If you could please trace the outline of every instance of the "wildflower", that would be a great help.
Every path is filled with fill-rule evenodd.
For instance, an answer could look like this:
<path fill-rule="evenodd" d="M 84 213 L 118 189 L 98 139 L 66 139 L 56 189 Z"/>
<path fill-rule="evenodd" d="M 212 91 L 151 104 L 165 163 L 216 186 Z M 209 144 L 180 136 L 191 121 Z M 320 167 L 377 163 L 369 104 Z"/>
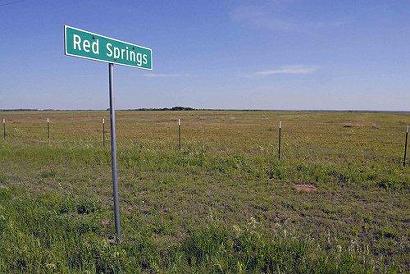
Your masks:
<path fill-rule="evenodd" d="M 109 246 L 109 244 L 107 240 L 103 239 L 102 242 L 102 247 L 106 247 L 105 248 Z"/>
<path fill-rule="evenodd" d="M 46 266 L 49 270 L 50 269 L 55 270 L 56 269 L 56 265 L 53 263 L 47 263 Z"/>
<path fill-rule="evenodd" d="M 256 220 L 254 217 L 251 217 L 249 223 L 248 221 L 248 226 L 249 224 L 252 228 L 256 228 L 257 221 Z"/>
<path fill-rule="evenodd" d="M 233 228 L 234 232 L 237 238 L 241 233 L 243 231 L 241 229 L 238 225 L 234 225 Z"/>

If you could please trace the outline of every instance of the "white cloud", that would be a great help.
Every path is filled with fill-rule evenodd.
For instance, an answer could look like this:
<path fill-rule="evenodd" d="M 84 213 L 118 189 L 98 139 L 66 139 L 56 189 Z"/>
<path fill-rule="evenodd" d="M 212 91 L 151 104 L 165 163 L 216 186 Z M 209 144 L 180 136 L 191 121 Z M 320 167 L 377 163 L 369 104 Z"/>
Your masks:
<path fill-rule="evenodd" d="M 265 29 L 273 31 L 312 32 L 328 27 L 333 28 L 340 27 L 348 23 L 348 20 L 339 18 L 335 18 L 332 20 L 321 21 L 317 19 L 311 20 L 301 20 L 292 10 L 295 1 L 287 1 L 284 0 L 280 1 L 272 1 L 262 5 L 241 5 L 232 10 L 229 15 L 232 21 L 242 25 L 261 29 Z"/>
<path fill-rule="evenodd" d="M 296 28 L 296 24 L 293 23 L 288 20 L 285 20 L 277 17 L 270 14 L 268 10 L 260 7 L 254 6 L 239 6 L 230 13 L 231 19 L 235 22 L 242 24 L 248 25 L 259 28 L 264 28 L 272 30 L 292 30 Z"/>
<path fill-rule="evenodd" d="M 315 72 L 319 69 L 318 68 L 317 66 L 294 65 L 291 66 L 283 66 L 281 67 L 268 70 L 258 71 L 254 73 L 254 75 L 265 76 L 280 74 L 310 74 Z"/>

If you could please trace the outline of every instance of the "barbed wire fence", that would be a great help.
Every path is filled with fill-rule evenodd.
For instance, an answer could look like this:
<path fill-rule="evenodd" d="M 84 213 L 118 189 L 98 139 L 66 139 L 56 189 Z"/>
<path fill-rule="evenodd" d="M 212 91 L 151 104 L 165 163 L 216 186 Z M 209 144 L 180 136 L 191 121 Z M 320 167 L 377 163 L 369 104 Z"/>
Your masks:
<path fill-rule="evenodd" d="M 124 117 L 119 116 L 117 126 L 119 147 L 125 148 L 137 145 L 143 146 L 149 149 L 170 149 L 187 150 L 200 148 L 208 153 L 222 154 L 237 153 L 257 154 L 268 151 L 280 161 L 296 160 L 312 162 L 321 161 L 332 161 L 347 162 L 355 160 L 363 162 L 382 161 L 406 166 L 407 158 L 408 134 L 409 129 L 407 125 L 399 123 L 383 123 L 348 121 L 311 121 L 292 119 L 266 119 L 266 117 L 247 119 L 224 117 L 218 120 L 206 119 L 196 117 L 187 119 L 154 117 L 150 120 Z M 15 145 L 27 145 L 70 146 L 82 146 L 98 148 L 108 147 L 105 140 L 109 140 L 109 121 L 106 116 L 91 115 L 83 113 L 64 118 L 43 115 L 32 119 L 9 115 L 2 119 L 2 130 L 3 142 Z"/>

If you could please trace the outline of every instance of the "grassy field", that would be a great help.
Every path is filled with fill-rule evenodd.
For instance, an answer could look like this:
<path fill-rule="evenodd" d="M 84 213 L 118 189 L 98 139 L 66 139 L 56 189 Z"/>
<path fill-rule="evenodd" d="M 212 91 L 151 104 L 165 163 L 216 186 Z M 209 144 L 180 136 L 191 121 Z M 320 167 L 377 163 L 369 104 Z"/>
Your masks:
<path fill-rule="evenodd" d="M 0 117 L 7 120 L 7 138 L 0 141 L 0 272 L 128 272 L 223 272 L 329 273 L 410 272 L 410 167 L 402 167 L 405 126 L 410 124 L 410 115 L 406 113 L 209 111 L 169 112 L 121 112 L 117 114 L 118 155 L 123 239 L 121 244 L 113 244 L 112 191 L 108 132 L 106 146 L 102 146 L 102 118 L 109 121 L 107 112 L 0 112 Z M 282 161 L 277 156 L 279 120 L 283 122 Z M 182 149 L 178 149 L 177 118 L 182 119 Z M 48 142 L 46 117 L 50 119 L 50 139 Z"/>

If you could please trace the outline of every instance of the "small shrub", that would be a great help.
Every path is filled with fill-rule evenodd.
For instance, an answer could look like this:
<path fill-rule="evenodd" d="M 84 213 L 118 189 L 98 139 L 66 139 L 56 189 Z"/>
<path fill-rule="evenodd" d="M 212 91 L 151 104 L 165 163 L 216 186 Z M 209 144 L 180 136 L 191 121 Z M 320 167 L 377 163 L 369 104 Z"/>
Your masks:
<path fill-rule="evenodd" d="M 0 214 L 0 235 L 2 235 L 2 234 L 5 230 L 7 226 L 7 221 L 5 216 Z"/>
<path fill-rule="evenodd" d="M 346 185 L 350 181 L 349 177 L 342 173 L 338 171 L 334 170 L 333 170 L 329 172 L 329 175 L 335 178 L 338 184 L 342 186 Z"/>
<path fill-rule="evenodd" d="M 0 174 L 0 184 L 3 184 L 6 183 L 7 179 L 6 175 L 2 174 Z M 0 186 L 1 188 L 1 185 Z"/>
<path fill-rule="evenodd" d="M 392 181 L 387 179 L 383 179 L 381 180 L 377 183 L 377 186 L 380 188 L 387 189 L 385 190 L 391 189 L 395 187 L 395 182 Z"/>
<path fill-rule="evenodd" d="M 384 227 L 379 231 L 379 235 L 382 237 L 387 238 L 396 238 L 397 234 L 396 228 L 395 230 L 393 227 L 386 226 L 388 227 Z"/>
<path fill-rule="evenodd" d="M 47 171 L 43 171 L 40 173 L 40 177 L 45 179 L 48 178 L 52 178 L 56 176 L 56 172 L 53 170 L 49 170 Z"/>
<path fill-rule="evenodd" d="M 80 200 L 76 207 L 77 213 L 80 214 L 88 214 L 96 212 L 99 209 L 99 205 L 97 201 L 89 199 Z"/>

